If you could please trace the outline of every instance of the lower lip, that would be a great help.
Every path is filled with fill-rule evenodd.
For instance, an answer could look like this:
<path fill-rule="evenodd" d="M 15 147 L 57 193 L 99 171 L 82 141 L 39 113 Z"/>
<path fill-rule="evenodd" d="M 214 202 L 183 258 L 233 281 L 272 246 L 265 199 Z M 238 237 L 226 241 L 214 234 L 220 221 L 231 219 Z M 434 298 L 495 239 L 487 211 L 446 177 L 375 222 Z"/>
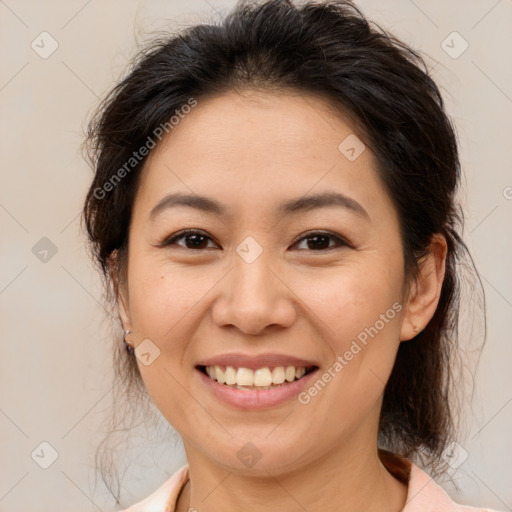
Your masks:
<path fill-rule="evenodd" d="M 243 409 L 257 409 L 277 406 L 298 395 L 316 373 L 318 368 L 313 370 L 300 379 L 270 389 L 262 390 L 242 390 L 219 383 L 208 376 L 198 369 L 196 369 L 202 380 L 206 385 L 211 393 L 219 399 L 229 405 Z"/>

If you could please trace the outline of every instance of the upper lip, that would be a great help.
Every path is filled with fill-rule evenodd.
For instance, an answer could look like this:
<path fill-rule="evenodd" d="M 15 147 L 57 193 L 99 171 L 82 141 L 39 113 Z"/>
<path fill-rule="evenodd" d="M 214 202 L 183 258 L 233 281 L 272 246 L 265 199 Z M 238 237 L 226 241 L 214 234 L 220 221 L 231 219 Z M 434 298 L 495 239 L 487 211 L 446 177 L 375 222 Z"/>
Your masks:
<path fill-rule="evenodd" d="M 265 353 L 254 355 L 250 355 L 239 353 L 230 353 L 211 357 L 203 360 L 196 365 L 199 366 L 230 366 L 239 368 L 242 367 L 250 369 L 255 369 L 267 367 L 285 366 L 306 367 L 317 366 L 314 362 L 304 359 L 284 354 L 269 353 Z"/>

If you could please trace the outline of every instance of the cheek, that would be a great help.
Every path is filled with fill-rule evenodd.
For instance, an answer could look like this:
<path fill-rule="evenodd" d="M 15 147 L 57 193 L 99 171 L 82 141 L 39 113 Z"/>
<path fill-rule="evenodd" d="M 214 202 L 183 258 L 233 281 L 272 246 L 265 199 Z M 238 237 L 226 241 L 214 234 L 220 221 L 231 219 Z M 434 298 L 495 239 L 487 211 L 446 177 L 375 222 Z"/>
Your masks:
<path fill-rule="evenodd" d="M 201 415 L 196 411 L 190 412 L 190 396 L 187 391 L 186 379 L 190 377 L 188 369 L 189 363 L 185 361 L 190 341 L 194 335 L 194 308 L 211 286 L 203 278 L 191 277 L 192 273 L 164 270 L 165 265 L 148 259 L 137 267 L 135 257 L 133 261 L 132 273 L 129 277 L 130 295 L 130 308 L 134 330 L 138 343 L 148 338 L 159 348 L 159 354 L 149 366 L 137 361 L 145 387 L 151 399 L 166 418 L 174 426 L 179 426 L 182 418 L 190 418 L 191 414 Z"/>
<path fill-rule="evenodd" d="M 367 264 L 330 273 L 322 279 L 311 278 L 310 282 L 302 281 L 303 286 L 298 293 L 301 297 L 307 297 L 306 304 L 319 320 L 316 324 L 321 331 L 320 337 L 328 347 L 328 367 L 323 370 L 336 375 L 328 386 L 331 397 L 323 403 L 339 403 L 338 412 L 350 409 L 355 413 L 359 410 L 362 415 L 378 398 L 390 375 L 399 345 L 399 339 L 401 311 L 403 307 L 400 301 L 401 274 L 397 266 L 392 267 L 376 260 L 371 262 L 368 258 Z"/>
<path fill-rule="evenodd" d="M 397 268 L 391 268 L 378 261 L 372 261 L 368 257 L 366 263 L 349 267 L 332 269 L 322 274 L 317 272 L 306 278 L 300 277 L 295 279 L 294 290 L 318 320 L 324 334 L 338 354 L 347 349 L 347 345 L 360 334 L 363 340 L 365 331 L 376 323 L 378 330 L 387 331 L 397 330 L 397 307 L 392 305 L 400 300 L 401 275 Z M 381 314 L 386 318 L 381 320 Z"/>
<path fill-rule="evenodd" d="M 173 340 L 173 348 L 179 348 L 179 340 L 183 335 L 183 329 L 187 323 L 184 319 L 192 312 L 211 287 L 208 277 L 203 273 L 191 269 L 183 270 L 175 269 L 171 271 L 157 262 L 152 263 L 148 261 L 133 270 L 130 283 L 131 311 L 134 325 L 137 329 L 139 335 L 158 341 L 163 346 L 164 341 Z"/>

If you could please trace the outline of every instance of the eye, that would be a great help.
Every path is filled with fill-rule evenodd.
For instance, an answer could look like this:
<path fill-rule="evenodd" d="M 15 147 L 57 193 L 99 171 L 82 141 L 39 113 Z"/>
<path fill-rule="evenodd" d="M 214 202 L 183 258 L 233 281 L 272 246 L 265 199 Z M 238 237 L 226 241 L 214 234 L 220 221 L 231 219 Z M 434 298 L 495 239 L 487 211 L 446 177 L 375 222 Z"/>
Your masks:
<path fill-rule="evenodd" d="M 349 243 L 340 237 L 331 233 L 327 232 L 310 232 L 304 237 L 298 240 L 296 243 L 297 244 L 306 240 L 306 248 L 314 251 L 323 251 L 336 248 L 341 246 L 352 247 Z M 329 246 L 330 241 L 334 241 L 336 242 L 334 246 Z"/>
<path fill-rule="evenodd" d="M 211 237 L 200 231 L 192 229 L 187 229 L 172 235 L 158 244 L 161 248 L 173 245 L 179 245 L 187 249 L 191 249 L 202 250 L 207 249 L 206 245 L 209 240 L 213 241 Z M 340 237 L 329 232 L 324 232 L 314 231 L 308 233 L 292 245 L 306 241 L 306 250 L 319 251 L 323 251 L 345 246 L 346 247 L 352 247 L 350 243 Z M 184 244 L 176 243 L 181 240 L 185 240 Z M 334 245 L 330 245 L 330 242 L 335 242 Z"/>
<path fill-rule="evenodd" d="M 213 240 L 209 236 L 200 231 L 192 229 L 189 229 L 178 232 L 177 234 L 172 235 L 164 240 L 158 245 L 161 247 L 166 247 L 171 245 L 175 245 L 177 241 L 183 239 L 185 240 L 185 244 L 176 244 L 188 249 L 194 249 L 201 250 L 206 249 L 205 244 L 206 240 Z"/>

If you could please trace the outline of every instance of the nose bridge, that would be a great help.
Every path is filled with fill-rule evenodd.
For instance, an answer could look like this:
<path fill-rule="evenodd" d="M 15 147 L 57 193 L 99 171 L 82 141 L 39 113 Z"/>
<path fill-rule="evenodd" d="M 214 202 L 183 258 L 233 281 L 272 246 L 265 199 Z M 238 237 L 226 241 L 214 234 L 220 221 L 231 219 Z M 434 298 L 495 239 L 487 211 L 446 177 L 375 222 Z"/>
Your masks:
<path fill-rule="evenodd" d="M 277 276 L 276 268 L 280 264 L 272 258 L 273 253 L 270 249 L 266 249 L 252 237 L 247 237 L 235 248 L 236 252 L 233 255 L 233 266 L 229 274 L 226 293 L 221 303 L 223 307 L 217 310 L 217 321 L 221 324 L 231 324 L 235 325 L 244 332 L 256 334 L 271 324 L 289 325 L 292 321 L 295 310 L 287 294 L 287 288 Z"/>
<path fill-rule="evenodd" d="M 266 294 L 271 291 L 275 286 L 276 277 L 269 267 L 272 266 L 271 250 L 262 246 L 254 237 L 248 235 L 236 248 L 236 253 L 234 256 L 233 280 L 234 292 L 238 295 L 238 302 L 243 303 L 246 299 L 252 302 L 260 300 L 268 301 L 272 299 Z"/>

